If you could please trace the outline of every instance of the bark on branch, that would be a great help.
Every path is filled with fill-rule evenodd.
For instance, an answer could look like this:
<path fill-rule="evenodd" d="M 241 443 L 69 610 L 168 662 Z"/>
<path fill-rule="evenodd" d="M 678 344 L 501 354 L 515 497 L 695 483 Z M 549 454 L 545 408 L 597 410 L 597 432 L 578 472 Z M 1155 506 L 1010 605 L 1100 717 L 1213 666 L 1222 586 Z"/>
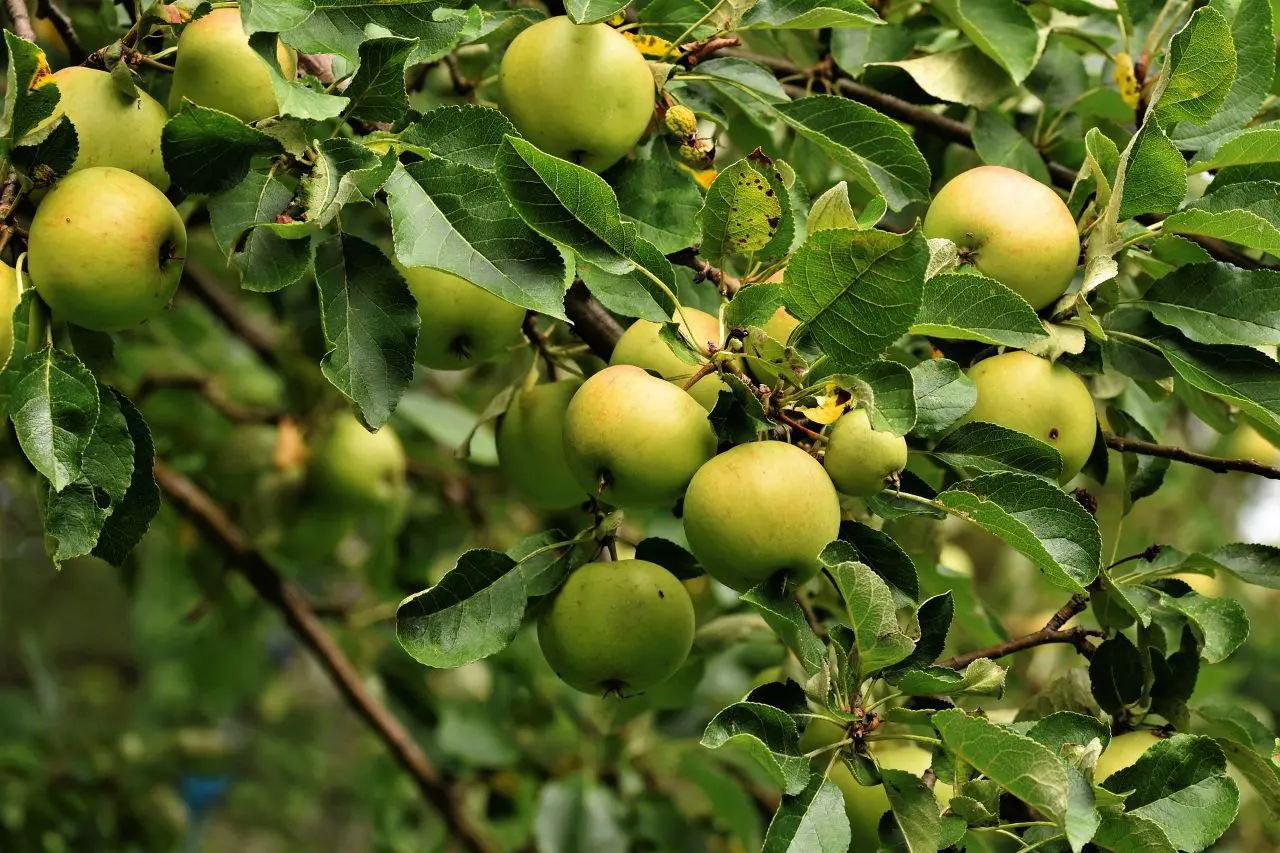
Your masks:
<path fill-rule="evenodd" d="M 12 31 L 19 37 L 31 42 L 36 42 L 36 37 L 26 4 L 26 0 L 5 0 L 6 6 L 11 22 Z"/>
<path fill-rule="evenodd" d="M 1089 641 L 1089 637 L 1104 637 L 1103 631 L 1079 627 L 1063 630 L 1062 626 L 1088 606 L 1088 596 L 1077 595 L 1052 616 L 1043 629 L 1012 639 L 986 649 L 981 649 L 940 661 L 935 665 L 955 669 L 962 669 L 978 659 L 987 658 L 994 660 L 1024 650 L 1050 644 L 1072 644 L 1085 659 L 1092 659 L 1096 647 Z"/>
<path fill-rule="evenodd" d="M 1272 479 L 1280 480 L 1280 467 L 1263 464 L 1252 459 L 1234 459 L 1218 457 L 1199 453 L 1175 446 L 1164 445 L 1137 439 L 1104 433 L 1104 439 L 1109 448 L 1122 452 L 1164 458 L 1207 469 L 1216 473 L 1244 472 Z"/>

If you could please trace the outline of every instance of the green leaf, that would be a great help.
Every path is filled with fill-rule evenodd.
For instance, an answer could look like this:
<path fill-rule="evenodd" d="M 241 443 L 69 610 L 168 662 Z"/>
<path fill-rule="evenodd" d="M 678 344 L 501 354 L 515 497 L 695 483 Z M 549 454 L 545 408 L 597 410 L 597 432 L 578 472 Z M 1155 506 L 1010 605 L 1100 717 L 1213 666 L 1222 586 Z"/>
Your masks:
<path fill-rule="evenodd" d="M 1227 346 L 1209 347 L 1187 340 L 1172 330 L 1156 339 L 1156 343 L 1180 378 L 1203 392 L 1220 397 L 1237 406 L 1248 415 L 1273 430 L 1280 430 L 1280 367 L 1275 360 L 1249 347 Z"/>
<path fill-rule="evenodd" d="M 740 289 L 733 295 L 724 312 L 724 321 L 726 328 L 748 326 L 761 327 L 782 307 L 783 289 L 779 284 L 756 283 Z"/>
<path fill-rule="evenodd" d="M 33 145 L 26 145 L 12 149 L 13 162 L 29 176 L 39 178 L 38 183 L 57 181 L 71 170 L 79 153 L 79 141 L 76 129 L 69 119 L 59 120 L 49 133 Z"/>
<path fill-rule="evenodd" d="M 1164 607 L 1182 614 L 1190 620 L 1202 642 L 1201 655 L 1209 664 L 1220 663 L 1236 651 L 1249 636 L 1249 622 L 1242 604 L 1232 598 L 1210 598 L 1191 592 L 1179 597 L 1161 595 L 1160 604 Z"/>
<path fill-rule="evenodd" d="M 744 158 L 720 171 L 709 189 L 698 217 L 702 235 L 700 253 L 711 263 L 716 264 L 733 255 L 750 256 L 764 249 L 773 239 L 780 225 L 782 214 L 782 200 L 764 177 Z"/>
<path fill-rule="evenodd" d="M 508 301 L 554 317 L 563 318 L 564 260 L 555 247 L 540 237 L 516 215 L 493 174 L 462 162 L 434 159 L 395 168 L 386 184 L 397 261 L 407 267 L 426 266 L 453 273 Z"/>
<path fill-rule="evenodd" d="M 771 130 L 777 126 L 780 118 L 771 106 L 791 100 L 776 76 L 766 68 L 756 63 L 734 57 L 720 57 L 697 64 L 697 75 L 715 78 L 707 84 L 724 99 L 736 106 L 755 124 Z"/>
<path fill-rule="evenodd" d="M 1152 98 L 1152 117 L 1163 127 L 1180 121 L 1202 123 L 1208 122 L 1223 104 L 1235 80 L 1237 61 L 1230 25 L 1219 11 L 1211 6 L 1196 10 L 1187 24 L 1172 40 L 1169 55 Z"/>
<path fill-rule="evenodd" d="M 886 348 L 908 330 L 919 308 L 928 256 L 927 243 L 918 232 L 900 235 L 879 231 L 826 230 L 811 235 L 792 258 L 786 270 L 785 301 L 790 312 L 805 323 L 823 351 L 839 369 L 854 371 L 876 360 Z"/>
<path fill-rule="evenodd" d="M 929 197 L 930 173 L 928 165 L 909 134 L 897 123 L 871 108 L 846 98 L 833 96 L 814 96 L 776 106 L 786 122 L 802 136 L 815 144 L 849 173 L 847 177 L 872 194 L 883 195 L 891 209 L 899 210 L 913 201 L 927 201 Z"/>
<path fill-rule="evenodd" d="M 362 423 L 374 430 L 387 423 L 413 375 L 417 334 L 420 318 L 416 302 L 405 280 L 377 247 L 353 236 L 339 234 L 319 244 L 316 249 L 316 279 L 320 295 L 322 324 L 328 349 L 320 364 L 325 377 L 355 404 Z"/>
<path fill-rule="evenodd" d="M 82 478 L 91 486 L 102 491 L 113 506 L 123 500 L 132 480 L 134 464 L 134 448 L 129 426 L 123 413 L 117 394 L 107 387 L 98 385 L 99 415 L 90 440 L 84 451 L 81 470 Z"/>
<path fill-rule="evenodd" d="M 839 541 L 852 546 L 858 561 L 866 564 L 889 585 L 912 601 L 918 600 L 920 595 L 919 582 L 915 566 L 910 557 L 892 537 L 881 531 L 856 521 L 844 521 L 840 525 Z M 834 565 L 849 558 L 842 557 L 829 562 L 824 560 L 824 564 Z"/>
<path fill-rule="evenodd" d="M 1136 706 L 1145 694 L 1145 669 L 1142 654 L 1124 633 L 1118 633 L 1112 638 L 1108 639 L 1098 646 L 1089 664 L 1089 671 L 1092 694 L 1102 709 L 1113 716 L 1120 716 L 1129 706 Z"/>
<path fill-rule="evenodd" d="M 119 391 L 111 389 L 125 420 L 133 448 L 133 461 L 129 485 L 122 498 L 117 501 L 101 529 L 92 553 L 115 566 L 121 566 L 146 532 L 160 505 L 160 493 L 153 474 L 155 452 L 150 430 L 138 409 Z"/>
<path fill-rule="evenodd" d="M 688 172 L 677 167 L 667 158 L 654 157 L 646 160 L 627 160 L 610 170 L 608 177 L 616 193 L 623 218 L 634 225 L 640 238 L 647 240 L 666 255 L 698 243 L 701 234 L 695 219 L 703 205 L 702 193 Z"/>
<path fill-rule="evenodd" d="M 987 164 L 1004 166 L 1024 173 L 1047 185 L 1051 184 L 1049 172 L 1040 154 L 1026 137 L 1005 117 L 993 111 L 986 110 L 978 112 L 972 130 L 974 147 L 982 161 Z"/>
<path fill-rule="evenodd" d="M 742 600 L 754 608 L 778 636 L 786 647 L 794 653 L 807 673 L 812 674 L 822 671 L 827 661 L 826 648 L 815 634 L 798 602 L 793 594 L 783 594 L 775 584 L 764 583 L 753 588 L 742 595 Z"/>
<path fill-rule="evenodd" d="M 860 78 L 869 64 L 901 60 L 910 55 L 915 44 L 914 31 L 902 25 L 890 23 L 884 26 L 852 29 L 847 28 L 833 30 L 831 37 L 831 54 L 838 67 L 854 78 Z"/>
<path fill-rule="evenodd" d="M 473 104 L 440 106 L 426 113 L 422 118 L 406 127 L 399 135 L 400 141 L 407 146 L 427 149 L 431 155 L 489 171 L 495 170 L 496 157 L 505 136 L 517 133 L 513 125 L 499 110 Z"/>
<path fill-rule="evenodd" d="M 1044 326 L 1026 301 L 1003 284 L 987 277 L 969 272 L 935 274 L 924 282 L 920 309 L 911 329 L 912 333 L 948 339 L 974 340 L 989 344 L 1023 348 L 1043 341 L 1047 335 Z"/>
<path fill-rule="evenodd" d="M 909 853 L 936 853 L 940 848 L 942 830 L 939 804 L 932 790 L 920 776 L 902 770 L 882 769 L 881 774 L 885 791 L 897 826 L 902 835 L 904 848 Z"/>
<path fill-rule="evenodd" d="M 856 671 L 860 678 L 904 660 L 914 649 L 914 641 L 902 631 L 897 620 L 893 596 L 889 586 L 866 565 L 858 562 L 844 562 L 830 568 L 830 573 L 845 603 L 846 614 L 853 632 Z"/>
<path fill-rule="evenodd" d="M 81 477 L 83 458 L 99 416 L 100 405 L 97 383 L 92 373 L 72 354 L 49 346 L 26 357 L 22 366 L 22 374 L 10 397 L 10 414 L 18 440 L 28 460 L 59 492 Z"/>
<path fill-rule="evenodd" d="M 1157 823 L 1139 815 L 1128 813 L 1120 814 L 1104 813 L 1093 842 L 1101 848 L 1114 853 L 1132 853 L 1137 850 L 1146 853 L 1178 853 Z"/>
<path fill-rule="evenodd" d="M 260 169 L 251 172 L 236 186 L 212 197 L 208 203 L 211 229 L 218 246 L 228 257 L 231 265 L 240 275 L 244 289 L 262 292 L 275 292 L 299 281 L 311 268 L 311 246 L 308 240 L 286 239 L 271 229 L 255 226 L 272 223 L 294 204 L 294 189 L 271 171 Z"/>
<path fill-rule="evenodd" d="M 988 658 L 981 658 L 969 664 L 963 671 L 942 667 L 931 666 L 923 669 L 914 669 L 904 672 L 893 681 L 894 687 L 905 694 L 926 696 L 939 695 L 949 696 L 966 695 L 1002 695 L 1004 688 L 1005 670 Z"/>
<path fill-rule="evenodd" d="M 982 422 L 972 422 L 963 425 L 943 438 L 933 450 L 934 455 L 947 464 L 962 470 L 974 470 L 984 472 L 1019 471 L 1044 477 L 1056 483 L 1062 468 L 1061 456 L 1055 448 L 1024 433 L 994 424 Z"/>
<path fill-rule="evenodd" d="M 257 33 L 250 37 L 250 46 L 258 55 L 268 73 L 280 115 L 311 121 L 324 121 L 341 115 L 348 105 L 348 98 L 313 89 L 303 81 L 284 75 L 278 60 L 278 39 L 274 33 Z"/>
<path fill-rule="evenodd" d="M 251 35 L 263 31 L 277 33 L 287 32 L 302 24 L 315 10 L 315 3 L 311 0 L 246 0 L 241 6 L 241 14 L 243 26 L 246 33 Z"/>
<path fill-rule="evenodd" d="M 975 385 L 955 362 L 939 358 L 924 361 L 912 368 L 912 372 L 916 398 L 917 422 L 913 433 L 927 438 L 942 434 L 972 409 L 977 400 L 977 390 Z"/>
<path fill-rule="evenodd" d="M 858 373 L 855 389 L 859 403 L 867 409 L 874 429 L 887 431 L 895 435 L 904 436 L 914 428 L 916 421 L 916 406 L 912 372 L 903 365 L 893 361 L 881 360 L 869 364 Z"/>
<path fill-rule="evenodd" d="M 839 181 L 813 202 L 806 223 L 807 231 L 811 234 L 819 231 L 837 229 L 859 229 L 860 225 L 851 205 L 847 182 Z"/>
<path fill-rule="evenodd" d="M 453 49 L 468 22 L 468 16 L 437 14 L 453 4 L 440 0 L 419 0 L 402 3 L 371 3 L 366 0 L 306 0 L 315 10 L 297 25 L 280 29 L 289 45 L 305 53 L 336 53 L 353 63 L 359 62 L 358 48 L 374 32 L 389 32 L 401 37 L 418 39 L 418 43 L 406 64 L 413 65 L 437 60 Z"/>
<path fill-rule="evenodd" d="M 1248 781 L 1262 800 L 1273 820 L 1280 818 L 1280 767 L 1267 756 L 1261 754 L 1245 745 L 1218 737 L 1217 742 L 1234 768 Z"/>
<path fill-rule="evenodd" d="M 165 168 L 175 186 L 185 192 L 194 194 L 215 193 L 230 189 L 243 181 L 255 156 L 280 153 L 284 150 L 276 139 L 243 123 L 235 116 L 187 102 L 179 113 L 164 125 L 161 145 Z"/>
<path fill-rule="evenodd" d="M 1167 213 L 1177 209 L 1187 195 L 1186 164 L 1182 155 L 1156 122 L 1146 122 L 1139 131 L 1129 151 L 1128 165 L 1118 217 L 1122 221 L 1147 213 Z"/>
<path fill-rule="evenodd" d="M 808 785 L 799 794 L 784 796 L 781 804 L 770 822 L 761 853 L 845 853 L 849 850 L 851 831 L 842 793 L 836 785 L 819 774 L 814 774 Z"/>
<path fill-rule="evenodd" d="M 1041 812 L 1060 826 L 1064 824 L 1068 809 L 1070 782 L 1066 766 L 1056 754 L 1036 741 L 980 718 L 969 716 L 961 709 L 949 709 L 934 713 L 933 724 L 940 734 L 946 749 L 1019 799 Z"/>
<path fill-rule="evenodd" d="M 1159 489 L 1172 462 L 1164 458 L 1134 454 L 1123 454 L 1122 461 L 1125 478 L 1125 493 L 1124 510 L 1126 514 L 1138 500 L 1153 494 Z M 1155 442 L 1155 436 L 1128 414 L 1111 406 L 1107 412 L 1111 430 L 1114 434 L 1146 441 Z"/>
<path fill-rule="evenodd" d="M 526 595 L 523 577 L 515 560 L 500 552 L 478 549 L 465 552 L 437 585 L 404 599 L 396 610 L 396 632 L 399 643 L 411 657 L 427 666 L 451 668 L 490 656 L 506 647 L 518 631 L 524 615 Z"/>
<path fill-rule="evenodd" d="M 42 50 L 33 43 L 21 38 L 6 30 L 5 37 L 8 58 L 3 116 L 0 120 L 0 134 L 9 143 L 8 148 L 15 147 L 31 131 L 53 114 L 60 98 L 59 88 Z"/>
<path fill-rule="evenodd" d="M 567 14 L 576 24 L 588 24 L 606 20 L 625 8 L 628 4 L 627 0 L 566 0 L 564 7 Z"/>
<path fill-rule="evenodd" d="M 950 589 L 945 592 L 931 597 L 921 604 L 916 613 L 916 620 L 919 626 L 919 636 L 912 654 L 894 667 L 894 673 L 903 672 L 909 669 L 928 667 L 936 661 L 941 654 L 945 646 L 955 610 L 954 596 Z M 877 571 L 883 577 L 883 572 Z"/>
<path fill-rule="evenodd" d="M 347 111 L 350 117 L 372 122 L 397 122 L 404 116 L 409 106 L 405 83 L 405 63 L 417 44 L 416 40 L 393 37 L 366 40 L 359 48 L 360 66 L 343 94 L 351 101 Z"/>
<path fill-rule="evenodd" d="M 539 849 L 552 853 L 627 853 L 628 844 L 623 807 L 613 792 L 585 773 L 577 773 L 565 779 L 553 780 L 543 786 L 538 796 L 538 805 L 533 830 L 539 842 Z"/>
<path fill-rule="evenodd" d="M 859 0 L 773 0 L 760 0 L 749 8 L 736 29 L 796 29 L 803 30 L 827 28 L 848 28 L 877 26 L 884 23 L 871 8 Z"/>
<path fill-rule="evenodd" d="M 89 554 L 94 548 L 108 513 L 106 505 L 100 505 L 93 485 L 81 478 L 58 492 L 47 482 L 40 484 L 44 492 L 43 520 L 46 550 L 55 567 L 60 570 L 64 561 Z"/>
<path fill-rule="evenodd" d="M 1021 84 L 1035 66 L 1039 53 L 1040 43 L 1036 22 L 1024 6 L 1014 0 L 943 0 L 940 6 L 954 22 L 984 53 L 1003 67 L 1017 84 Z"/>
<path fill-rule="evenodd" d="M 1072 498 L 1055 485 L 1033 475 L 1017 473 L 995 473 L 964 481 L 939 494 L 936 500 L 952 513 L 981 527 L 1027 557 L 1044 572 L 1046 579 L 1055 585 L 1073 592 L 1081 592 L 1099 574 L 1101 543 L 1097 521 Z"/>
<path fill-rule="evenodd" d="M 345 206 L 357 202 L 372 202 L 378 191 L 390 176 L 397 162 L 395 154 L 389 151 L 380 157 L 369 149 L 352 140 L 340 138 L 323 140 L 316 149 L 316 158 L 312 170 L 302 180 L 300 194 L 307 222 L 323 228 L 334 220 Z"/>
<path fill-rule="evenodd" d="M 999 102 L 1012 88 L 1010 77 L 1005 70 L 976 47 L 967 46 L 958 49 L 924 55 L 916 58 L 872 64 L 890 65 L 907 72 L 920 87 L 930 95 L 944 101 L 985 109 Z M 988 132 L 982 144 L 990 146 L 994 141 Z M 1038 169 L 1047 172 L 1041 159 L 1037 155 Z M 985 162 L 992 162 L 986 155 L 982 155 Z M 975 126 L 975 145 L 978 140 Z M 979 122 L 984 121 L 980 113 Z"/>
<path fill-rule="evenodd" d="M 1164 232 L 1213 237 L 1274 254 L 1280 254 L 1280 183 L 1268 181 L 1252 181 L 1232 184 L 1202 197 L 1165 220 Z"/>
<path fill-rule="evenodd" d="M 794 795 L 804 791 L 810 777 L 808 760 L 799 753 L 799 739 L 794 719 L 784 711 L 769 705 L 753 702 L 738 702 L 723 709 L 710 721 L 700 740 L 702 746 L 713 749 L 732 743 L 752 757 L 785 792 Z"/>
<path fill-rule="evenodd" d="M 1199 172 L 1229 168 L 1235 166 L 1245 166 L 1280 162 L 1280 128 L 1272 127 L 1264 127 L 1245 130 L 1225 141 L 1208 159 L 1195 161 L 1189 169 Z"/>
<path fill-rule="evenodd" d="M 1263 544 L 1233 543 L 1221 547 L 1204 555 L 1196 555 L 1195 561 L 1207 561 L 1216 567 L 1221 567 L 1231 572 L 1247 583 L 1274 589 L 1280 589 L 1280 548 Z"/>
<path fill-rule="evenodd" d="M 1143 304 L 1160 322 L 1176 327 L 1192 340 L 1205 344 L 1238 344 L 1244 346 L 1274 345 L 1280 342 L 1280 272 L 1265 269 L 1249 270 L 1218 262 L 1184 266 L 1157 280 L 1143 297 Z"/>

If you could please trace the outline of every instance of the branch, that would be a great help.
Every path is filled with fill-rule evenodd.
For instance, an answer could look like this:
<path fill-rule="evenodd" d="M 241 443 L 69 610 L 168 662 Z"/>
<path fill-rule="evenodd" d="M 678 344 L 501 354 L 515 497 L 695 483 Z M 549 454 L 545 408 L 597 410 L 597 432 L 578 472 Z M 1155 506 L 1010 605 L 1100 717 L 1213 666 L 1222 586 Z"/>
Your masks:
<path fill-rule="evenodd" d="M 39 17 L 49 20 L 67 46 L 70 60 L 73 64 L 80 64 L 88 57 L 88 53 L 84 48 L 75 29 L 72 21 L 65 11 L 51 0 L 39 0 L 37 7 L 37 13 Z"/>
<path fill-rule="evenodd" d="M 26 0 L 5 0 L 6 7 L 10 17 L 13 32 L 20 37 L 31 42 L 36 42 L 36 36 L 30 20 L 29 14 L 26 4 Z"/>
<path fill-rule="evenodd" d="M 695 281 L 709 280 L 726 296 L 731 296 L 739 290 L 742 285 L 740 280 L 725 273 L 719 268 L 711 264 L 700 256 L 696 247 L 690 247 L 675 252 L 667 256 L 668 261 L 674 264 L 688 268 L 695 272 Z"/>
<path fill-rule="evenodd" d="M 184 375 L 150 375 L 143 378 L 133 395 L 133 399 L 137 402 L 157 391 L 165 389 L 190 390 L 201 393 L 211 406 L 230 421 L 243 424 L 264 423 L 269 424 L 279 422 L 284 415 L 278 412 L 255 410 L 242 406 L 223 392 L 214 381 L 207 377 Z"/>
<path fill-rule="evenodd" d="M 346 701 L 383 742 L 399 765 L 411 776 L 426 799 L 439 811 L 449 828 L 450 836 L 471 853 L 490 853 L 493 849 L 463 812 L 452 791 L 401 722 L 366 690 L 360 675 L 296 587 L 284 579 L 212 499 L 185 476 L 157 458 L 154 472 L 157 481 L 177 510 L 202 530 L 267 603 L 278 609 L 295 635 L 316 657 Z"/>
<path fill-rule="evenodd" d="M 742 41 L 736 37 L 729 37 L 717 36 L 701 42 L 695 42 L 681 45 L 681 50 L 685 52 L 677 62 L 687 68 L 691 68 L 720 50 L 740 46 Z"/>
<path fill-rule="evenodd" d="M 575 333 L 602 359 L 608 360 L 623 332 L 622 327 L 614 318 L 591 294 L 581 280 L 576 280 L 567 292 L 564 303 L 566 315 L 573 325 Z"/>
<path fill-rule="evenodd" d="M 236 298 L 222 287 L 210 272 L 188 259 L 184 268 L 183 278 L 191 292 L 234 333 L 243 339 L 268 366 L 279 366 L 279 360 L 275 351 L 278 335 L 274 329 L 266 326 L 258 320 L 244 312 Z"/>
<path fill-rule="evenodd" d="M 1055 644 L 1072 644 L 1084 658 L 1091 659 L 1096 649 L 1087 638 L 1104 636 L 1100 630 L 1077 627 L 1065 630 L 1054 630 L 1047 627 L 1036 632 L 1010 640 L 989 648 L 960 655 L 937 662 L 935 665 L 954 669 L 962 669 L 974 661 L 983 658 L 997 659 L 1024 650 L 1044 645 Z"/>
<path fill-rule="evenodd" d="M 1216 473 L 1244 472 L 1272 479 L 1280 480 L 1280 467 L 1267 465 L 1251 459 L 1234 459 L 1218 457 L 1199 453 L 1175 446 L 1163 445 L 1142 440 L 1104 433 L 1105 442 L 1109 448 L 1122 452 L 1164 458 L 1201 467 Z"/>
<path fill-rule="evenodd" d="M 335 73 L 333 69 L 333 54 L 320 54 L 298 53 L 298 65 L 301 70 L 317 79 L 327 87 L 336 82 Z"/>

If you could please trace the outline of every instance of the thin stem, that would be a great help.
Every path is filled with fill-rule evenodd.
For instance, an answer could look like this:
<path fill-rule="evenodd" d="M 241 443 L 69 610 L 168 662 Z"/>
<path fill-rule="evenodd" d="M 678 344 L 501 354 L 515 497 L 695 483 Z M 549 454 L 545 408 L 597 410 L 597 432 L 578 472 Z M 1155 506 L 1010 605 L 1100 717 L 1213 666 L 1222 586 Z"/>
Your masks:
<path fill-rule="evenodd" d="M 658 61 L 665 62 L 676 49 L 700 27 L 711 19 L 719 10 L 726 0 L 719 0 L 700 18 L 692 24 L 675 39 L 670 43 Z"/>
<path fill-rule="evenodd" d="M 1237 459 L 1218 457 L 1187 450 L 1179 447 L 1159 444 L 1138 439 L 1104 433 L 1105 444 L 1110 448 L 1121 452 L 1163 458 L 1203 468 L 1218 473 L 1242 472 L 1280 481 L 1280 467 L 1268 465 L 1249 459 Z"/>
<path fill-rule="evenodd" d="M 827 745 L 803 754 L 804 758 L 809 759 L 825 753 L 831 750 L 838 750 L 853 743 L 852 739 L 846 737 L 846 739 Z"/>
<path fill-rule="evenodd" d="M 868 705 L 865 705 L 863 709 L 866 714 L 895 699 L 902 697 L 905 694 L 901 692 L 892 692 Z"/>
<path fill-rule="evenodd" d="M 907 734 L 871 734 L 865 738 L 868 742 L 881 741 L 902 740 L 920 743 L 935 746 L 941 746 L 943 742 L 939 739 L 921 735 Z"/>

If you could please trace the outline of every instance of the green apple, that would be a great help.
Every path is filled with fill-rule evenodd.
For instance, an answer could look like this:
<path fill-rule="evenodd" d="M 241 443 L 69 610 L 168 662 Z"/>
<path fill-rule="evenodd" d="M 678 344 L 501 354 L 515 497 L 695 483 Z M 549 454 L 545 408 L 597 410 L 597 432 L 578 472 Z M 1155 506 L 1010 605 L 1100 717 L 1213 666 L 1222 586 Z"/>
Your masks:
<path fill-rule="evenodd" d="M 239 7 L 217 8 L 187 25 L 179 38 L 169 103 L 170 111 L 175 114 L 180 110 L 184 98 L 204 107 L 220 110 L 250 122 L 276 115 L 279 110 L 268 67 L 250 45 L 243 28 Z M 297 71 L 297 53 L 280 42 L 277 47 L 277 60 L 285 80 L 295 78 Z"/>
<path fill-rule="evenodd" d="M 610 364 L 627 364 L 653 371 L 682 388 L 698 368 L 682 360 L 659 336 L 663 324 L 641 319 L 634 322 L 624 333 L 615 347 L 610 360 Z M 700 349 L 710 343 L 718 345 L 722 344 L 718 318 L 696 309 L 684 308 L 683 313 L 687 324 L 681 323 L 682 333 L 689 342 Z M 720 391 L 729 389 L 718 375 L 708 375 L 699 380 L 688 392 L 709 411 L 714 408 Z"/>
<path fill-rule="evenodd" d="M 786 344 L 794 330 L 800 325 L 800 321 L 792 315 L 783 307 L 779 307 L 774 314 L 762 327 L 766 334 L 780 343 Z"/>
<path fill-rule="evenodd" d="M 587 494 L 574 477 L 567 460 L 564 442 L 564 421 L 569 402 L 583 383 L 575 377 L 535 386 L 516 393 L 498 424 L 496 442 L 499 462 L 508 479 L 524 497 L 536 505 L 550 509 L 564 509 L 586 501 Z"/>
<path fill-rule="evenodd" d="M 887 478 L 900 473 L 907 463 L 907 446 L 904 438 L 885 431 L 873 429 L 865 409 L 859 408 L 846 413 L 837 420 L 830 433 L 824 461 L 826 471 L 839 491 L 850 496 L 870 497 L 885 488 Z"/>
<path fill-rule="evenodd" d="M 642 560 L 590 562 L 575 570 L 557 592 L 538 624 L 539 642 L 546 661 L 563 681 L 581 692 L 625 696 L 643 692 L 671 677 L 685 661 L 692 646 L 695 623 L 692 601 L 678 579 L 662 566 Z"/>
<path fill-rule="evenodd" d="M 141 90 L 137 99 L 131 99 L 120 92 L 107 72 L 76 66 L 58 70 L 54 76 L 60 91 L 58 113 L 65 114 L 75 127 L 79 148 L 72 171 L 98 166 L 110 166 L 130 171 L 145 179 L 162 191 L 168 188 L 170 181 L 165 170 L 161 150 L 161 134 L 169 115 L 160 103 Z"/>
<path fill-rule="evenodd" d="M 1162 739 L 1149 730 L 1135 730 L 1112 738 L 1109 744 L 1100 757 L 1095 768 L 1095 779 L 1100 783 L 1115 773 L 1133 765 L 1149 749 Z"/>
<path fill-rule="evenodd" d="M 1092 396 L 1082 379 L 1068 368 L 1022 351 L 1011 351 L 983 360 L 967 372 L 977 389 L 977 403 L 960 422 L 984 421 L 1020 431 L 1055 447 L 1062 456 L 1063 467 L 1060 479 L 1064 484 L 1080 471 L 1091 454 L 1097 430 L 1097 421 Z"/>
<path fill-rule="evenodd" d="M 800 448 L 778 441 L 763 441 L 737 445 L 699 468 L 688 488 L 684 502 L 683 523 L 690 549 L 708 574 L 720 582 L 741 592 L 782 573 L 799 584 L 814 576 L 819 568 L 818 556 L 824 547 L 838 536 L 841 513 L 838 495 L 822 465 Z"/>
<path fill-rule="evenodd" d="M 655 88 L 653 74 L 639 50 L 617 31 L 604 24 L 577 25 L 563 15 L 545 20 L 527 28 L 512 41 L 500 65 L 499 78 L 502 106 L 521 134 L 542 150 L 595 171 L 603 171 L 631 150 L 646 130 L 654 112 Z"/>
<path fill-rule="evenodd" d="M 390 506 L 402 494 L 405 484 L 407 464 L 405 453 L 397 436 L 389 425 L 371 433 L 350 414 L 340 414 L 330 422 L 313 449 L 309 474 L 311 484 L 317 493 L 337 506 L 357 508 L 373 506 Z"/>
<path fill-rule="evenodd" d="M 614 365 L 590 377 L 575 394 L 566 411 L 564 429 L 566 456 L 580 487 L 617 507 L 669 507 L 678 500 L 696 471 L 714 455 L 717 441 L 704 409 L 686 392 L 631 365 Z"/>
<path fill-rule="evenodd" d="M 159 189 L 134 173 L 111 167 L 92 167 L 73 172 L 58 182 L 42 201 L 32 221 L 28 246 L 28 270 L 31 281 L 57 319 L 98 331 L 120 331 L 158 315 L 174 295 L 181 277 L 188 239 L 182 217 Z"/>
<path fill-rule="evenodd" d="M 1080 242 L 1076 222 L 1061 198 L 1049 187 L 1020 172 L 1000 166 L 981 166 L 959 174 L 937 193 L 926 215 L 923 230 L 927 238 L 946 238 L 959 245 L 963 257 L 985 275 L 996 280 L 1018 293 L 1037 311 L 1057 301 L 1070 284 L 1079 260 Z"/>
<path fill-rule="evenodd" d="M 521 327 L 526 313 L 524 309 L 488 292 L 482 288 L 447 272 L 423 267 L 399 268 L 416 300 L 421 320 L 418 336 L 417 360 L 424 366 L 442 370 L 460 370 L 486 361 L 519 342 L 522 337 Z"/>
<path fill-rule="evenodd" d="M 13 313 L 20 301 L 15 268 L 0 261 L 0 369 L 6 364 L 14 349 Z"/>

